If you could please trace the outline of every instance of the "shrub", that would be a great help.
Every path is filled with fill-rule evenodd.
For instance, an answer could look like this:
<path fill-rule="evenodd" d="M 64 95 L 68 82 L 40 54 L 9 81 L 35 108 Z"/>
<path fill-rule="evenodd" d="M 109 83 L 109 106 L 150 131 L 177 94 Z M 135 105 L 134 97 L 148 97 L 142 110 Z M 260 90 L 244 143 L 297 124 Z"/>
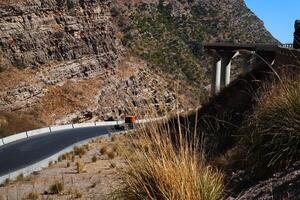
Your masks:
<path fill-rule="evenodd" d="M 85 165 L 82 161 L 78 161 L 76 164 L 77 173 L 82 173 L 86 172 L 86 169 Z"/>
<path fill-rule="evenodd" d="M 103 155 L 107 152 L 108 148 L 107 149 L 107 145 L 105 145 L 100 148 L 100 153 Z"/>
<path fill-rule="evenodd" d="M 4 184 L 6 185 L 11 183 L 11 179 L 7 178 L 6 177 Z"/>
<path fill-rule="evenodd" d="M 124 185 L 116 195 L 116 198 L 127 199 L 160 199 L 165 200 L 169 199 L 184 200 L 214 200 L 222 198 L 223 188 L 223 175 L 212 167 L 205 164 L 198 151 L 200 147 L 193 141 L 190 143 L 183 139 L 181 133 L 175 146 L 174 142 L 171 138 L 171 134 L 166 127 L 160 127 L 163 125 L 151 125 L 152 128 L 139 132 L 138 138 L 149 143 L 149 148 L 146 150 L 143 145 L 139 145 L 135 146 L 135 152 L 137 159 L 132 160 L 128 159 L 128 167 L 121 171 L 122 178 Z M 133 141 L 133 144 L 137 142 Z"/>
<path fill-rule="evenodd" d="M 0 135 L 1 137 L 5 137 L 5 136 L 9 135 L 7 130 L 5 129 L 6 128 L 0 127 Z"/>
<path fill-rule="evenodd" d="M 249 133 L 245 139 L 245 143 L 248 150 L 249 159 L 263 174 L 267 171 L 272 172 L 282 168 L 286 167 L 294 161 L 300 158 L 300 98 L 300 78 L 291 78 L 287 79 L 284 79 L 281 83 L 273 84 L 263 90 L 263 95 L 258 100 L 258 104 L 254 113 L 250 118 L 248 123 L 242 130 Z"/>
<path fill-rule="evenodd" d="M 74 149 L 74 154 L 80 156 L 80 157 L 84 155 L 86 152 L 85 147 L 79 147 L 75 146 Z"/>
<path fill-rule="evenodd" d="M 50 167 L 55 163 L 53 161 L 49 161 L 48 166 Z"/>
<path fill-rule="evenodd" d="M 92 158 L 92 162 L 96 162 L 97 160 L 97 156 L 95 154 Z"/>
<path fill-rule="evenodd" d="M 110 159 L 114 159 L 116 155 L 113 151 L 109 151 L 108 153 L 107 151 L 107 155 Z"/>
<path fill-rule="evenodd" d="M 75 189 L 74 193 L 74 197 L 75 199 L 82 198 L 83 195 L 81 191 L 77 189 Z"/>
<path fill-rule="evenodd" d="M 65 153 L 67 154 L 64 154 L 58 157 L 58 161 L 60 162 L 67 159 L 69 155 L 70 154 Z"/>
<path fill-rule="evenodd" d="M 113 142 L 117 141 L 117 136 L 115 135 L 114 134 L 111 138 L 112 143 Z"/>
<path fill-rule="evenodd" d="M 110 166 L 112 168 L 116 168 L 116 163 L 111 163 Z"/>
<path fill-rule="evenodd" d="M 115 144 L 112 148 L 113 151 L 116 152 L 118 151 L 118 146 L 116 145 Z"/>
<path fill-rule="evenodd" d="M 23 181 L 24 180 L 24 176 L 25 175 L 21 174 L 17 176 L 16 180 L 19 181 Z"/>
<path fill-rule="evenodd" d="M 50 192 L 53 194 L 61 194 L 63 192 L 64 188 L 64 183 L 60 182 L 55 182 L 54 184 L 49 187 Z"/>
<path fill-rule="evenodd" d="M 37 192 L 33 191 L 31 192 L 27 195 L 27 199 L 34 200 L 40 199 L 39 198 L 39 196 Z"/>

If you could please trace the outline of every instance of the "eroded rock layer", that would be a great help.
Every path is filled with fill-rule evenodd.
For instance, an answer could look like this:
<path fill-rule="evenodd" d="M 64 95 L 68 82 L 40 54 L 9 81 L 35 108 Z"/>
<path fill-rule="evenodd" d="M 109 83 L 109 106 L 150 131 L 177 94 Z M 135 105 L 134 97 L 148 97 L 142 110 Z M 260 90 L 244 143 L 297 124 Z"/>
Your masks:
<path fill-rule="evenodd" d="M 160 113 L 175 110 L 175 108 L 186 109 L 198 106 L 203 95 L 203 88 L 209 84 L 210 70 L 207 57 L 201 51 L 201 43 L 220 40 L 255 42 L 276 42 L 263 26 L 262 22 L 249 11 L 242 0 L 229 0 L 225 2 L 201 0 L 187 1 L 167 0 L 139 0 L 135 1 L 103 0 L 2 0 L 0 4 L 0 94 L 0 131 L 17 132 L 46 125 L 99 120 L 104 120 L 112 117 L 119 118 L 127 114 L 135 114 L 143 116 L 150 110 Z M 249 29 L 254 30 L 252 34 Z"/>

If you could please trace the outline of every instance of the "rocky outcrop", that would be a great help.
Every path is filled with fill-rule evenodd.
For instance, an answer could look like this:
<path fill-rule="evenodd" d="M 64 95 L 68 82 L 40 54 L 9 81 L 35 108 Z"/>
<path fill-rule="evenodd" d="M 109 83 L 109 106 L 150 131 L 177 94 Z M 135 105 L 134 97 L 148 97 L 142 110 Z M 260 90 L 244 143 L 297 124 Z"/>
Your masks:
<path fill-rule="evenodd" d="M 3 63 L 10 64 L 19 68 L 34 67 L 45 64 L 52 60 L 65 61 L 79 59 L 85 56 L 98 55 L 107 59 L 107 64 L 110 65 L 114 63 L 117 57 L 116 41 L 113 29 L 109 19 L 110 15 L 108 1 L 95 2 L 91 1 L 42 0 L 35 1 L 29 5 L 21 5 L 17 4 L 8 6 L 1 6 L 0 13 L 0 44 Z M 0 68 L 6 67 L 1 64 Z"/>
<path fill-rule="evenodd" d="M 298 162 L 291 167 L 283 172 L 276 174 L 270 180 L 263 181 L 252 187 L 239 196 L 234 200 L 255 200 L 259 199 L 268 200 L 296 200 L 300 199 L 300 190 L 299 192 L 300 184 L 300 163 Z"/>
<path fill-rule="evenodd" d="M 116 65 L 119 56 L 113 26 L 109 18 L 110 16 L 109 1 L 94 2 L 92 1 L 75 1 L 37 0 L 29 3 L 6 5 L 1 5 L 0 14 L 0 69 L 4 70 L 8 70 L 13 67 L 22 68 L 31 68 L 32 75 L 31 80 L 23 80 L 15 85 L 1 88 L 0 97 L 0 110 L 19 110 L 35 104 L 44 93 L 48 85 L 61 84 L 70 79 L 76 80 L 87 79 L 97 76 L 102 76 L 107 73 L 111 73 Z"/>
<path fill-rule="evenodd" d="M 160 74 L 149 67 L 146 63 L 140 62 L 135 60 L 134 62 L 121 63 L 121 66 L 117 67 L 115 73 L 101 79 L 99 86 L 97 86 L 97 93 L 93 96 L 95 104 L 91 104 L 87 110 L 71 113 L 66 116 L 56 120 L 56 124 L 71 122 L 82 122 L 88 120 L 92 121 L 97 119 L 103 120 L 111 118 L 115 119 L 124 117 L 128 113 L 134 113 L 139 116 L 149 115 L 153 112 L 170 111 L 175 109 L 177 98 L 174 91 L 170 89 L 174 87 L 171 82 L 166 81 Z"/>
<path fill-rule="evenodd" d="M 181 1 L 175 0 L 132 0 L 128 1 L 112 0 L 2 0 L 0 4 L 0 83 L 0 116 L 19 116 L 21 121 L 27 121 L 21 117 L 28 116 L 27 122 L 33 119 L 39 119 L 40 126 L 63 123 L 102 120 L 113 117 L 118 119 L 127 113 L 138 113 L 144 116 L 149 107 L 158 112 L 169 111 L 175 109 L 177 103 L 180 108 L 199 106 L 199 100 L 203 95 L 202 88 L 208 84 L 209 74 L 208 60 L 201 50 L 201 43 L 206 42 L 226 39 L 238 42 L 242 41 L 253 42 L 276 42 L 263 26 L 262 22 L 249 11 L 242 0 L 230 0 L 226 1 L 208 0 Z M 11 125 L 9 129 L 16 132 L 23 131 L 22 127 L 15 127 Z M 10 123 L 14 119 L 5 119 Z"/>

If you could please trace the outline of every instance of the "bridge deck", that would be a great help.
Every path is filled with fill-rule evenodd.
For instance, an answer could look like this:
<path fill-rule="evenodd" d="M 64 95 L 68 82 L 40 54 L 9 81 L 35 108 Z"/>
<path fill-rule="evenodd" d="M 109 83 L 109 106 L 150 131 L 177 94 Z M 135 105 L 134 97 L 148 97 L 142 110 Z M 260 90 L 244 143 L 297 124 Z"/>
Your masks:
<path fill-rule="evenodd" d="M 210 50 L 214 50 L 233 51 L 242 50 L 257 51 L 277 51 L 281 48 L 277 45 L 259 44 L 241 44 L 223 43 L 208 43 L 210 44 L 205 44 L 203 45 L 204 49 Z"/>

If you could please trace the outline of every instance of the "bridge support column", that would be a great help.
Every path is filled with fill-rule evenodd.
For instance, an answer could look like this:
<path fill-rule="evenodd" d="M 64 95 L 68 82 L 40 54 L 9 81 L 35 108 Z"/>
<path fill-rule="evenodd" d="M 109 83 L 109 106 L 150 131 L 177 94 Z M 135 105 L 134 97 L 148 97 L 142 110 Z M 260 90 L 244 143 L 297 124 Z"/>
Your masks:
<path fill-rule="evenodd" d="M 230 51 L 223 51 L 221 52 L 217 52 L 217 58 L 214 66 L 213 67 L 212 74 L 211 93 L 213 95 L 214 95 L 220 92 L 221 89 L 227 86 L 230 82 L 231 62 L 231 60 L 235 57 L 239 55 L 239 52 L 237 51 L 234 52 Z"/>
<path fill-rule="evenodd" d="M 231 70 L 231 63 L 233 58 L 239 55 L 239 54 L 238 50 L 237 52 L 227 52 L 223 53 L 222 58 L 222 62 L 221 79 L 221 88 L 223 88 L 230 84 Z"/>
<path fill-rule="evenodd" d="M 212 75 L 211 92 L 212 95 L 214 95 L 219 92 L 220 92 L 221 76 L 221 67 L 222 63 L 221 59 L 217 59 L 219 60 L 216 60 L 214 67 L 213 65 Z"/>

